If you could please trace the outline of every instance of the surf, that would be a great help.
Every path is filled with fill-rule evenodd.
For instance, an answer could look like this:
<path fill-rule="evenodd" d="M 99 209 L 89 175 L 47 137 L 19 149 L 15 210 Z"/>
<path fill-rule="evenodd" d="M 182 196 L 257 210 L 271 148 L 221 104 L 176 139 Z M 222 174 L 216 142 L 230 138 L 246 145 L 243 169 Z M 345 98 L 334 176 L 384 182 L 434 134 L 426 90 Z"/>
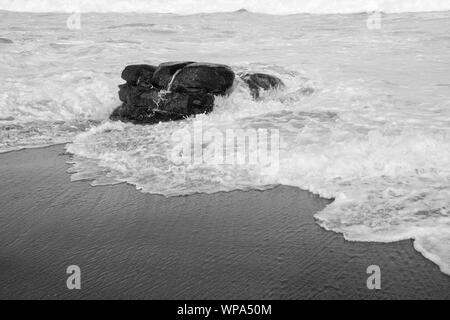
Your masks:
<path fill-rule="evenodd" d="M 61 0 L 44 1 L 26 0 L 0 0 L 0 10 L 31 12 L 71 12 L 75 11 L 86 12 L 123 12 L 156 13 L 192 14 L 201 13 L 232 12 L 246 10 L 257 13 L 274 14 L 296 14 L 300 13 L 323 14 L 331 14 L 354 13 L 376 11 L 381 11 L 389 13 L 443 11 L 450 10 L 450 3 L 445 0 L 420 0 L 416 1 L 404 0 L 379 0 L 365 1 L 343 0 L 339 1 L 329 0 L 310 1 L 306 0 L 267 0 L 263 1 L 251 0 L 221 0 L 217 1 L 195 0 L 137 0 L 133 1 L 123 0 L 75 0 L 71 1 Z"/>

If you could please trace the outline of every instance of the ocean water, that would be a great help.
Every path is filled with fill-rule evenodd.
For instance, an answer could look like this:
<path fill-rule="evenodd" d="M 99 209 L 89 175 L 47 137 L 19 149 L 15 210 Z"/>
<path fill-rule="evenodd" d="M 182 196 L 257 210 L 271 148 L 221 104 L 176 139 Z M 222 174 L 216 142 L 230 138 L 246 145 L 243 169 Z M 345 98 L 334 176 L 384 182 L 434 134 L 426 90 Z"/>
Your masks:
<path fill-rule="evenodd" d="M 72 13 L 36 13 L 0 11 L 0 152 L 63 143 L 73 156 L 71 172 L 73 180 L 91 179 L 93 185 L 110 184 L 126 182 L 145 192 L 171 196 L 236 190 L 265 189 L 281 184 L 299 187 L 335 201 L 316 216 L 318 223 L 326 229 L 342 233 L 347 240 L 389 242 L 412 238 L 416 249 L 439 266 L 444 273 L 450 273 L 450 11 L 402 12 L 448 10 L 448 1 L 416 1 L 413 7 L 402 1 L 376 1 L 371 3 L 388 12 L 373 16 L 351 1 L 340 2 L 350 4 L 338 8 L 329 1 L 327 6 L 308 7 L 303 11 L 315 13 L 322 7 L 325 14 L 297 13 L 293 1 L 284 1 L 282 8 L 272 3 L 258 11 L 296 14 L 270 15 L 245 11 L 182 15 L 158 13 L 81 13 L 80 29 L 67 28 L 67 20 Z M 216 62 L 231 65 L 235 71 L 256 71 L 274 74 L 285 82 L 287 89 L 265 93 L 260 101 L 254 101 L 246 87 L 237 81 L 230 97 L 217 98 L 214 112 L 177 122 L 143 126 L 108 121 L 108 116 L 120 103 L 117 94 L 121 71 L 125 65 L 136 63 L 158 64 L 170 60 L 186 60 Z M 172 156 L 178 144 L 173 135 L 193 133 L 199 124 L 205 130 L 266 130 L 280 133 L 276 167 L 263 163 L 223 164 L 210 161 L 216 146 L 206 136 L 201 143 L 202 159 L 189 163 L 177 163 Z M 1 9 L 32 11 L 72 11 L 61 1 L 43 1 L 39 7 L 32 1 L 2 1 Z M 242 8 L 242 3 L 229 1 L 232 5 L 221 8 L 214 6 L 190 6 L 190 11 L 224 11 Z M 84 11 L 128 11 L 123 2 L 117 1 L 108 7 L 87 7 Z M 176 1 L 169 1 L 173 9 L 161 4 L 156 11 L 177 12 Z M 248 158 L 259 151 L 254 148 L 248 148 Z M 246 1 L 248 10 L 256 7 L 256 3 Z"/>
<path fill-rule="evenodd" d="M 141 12 L 186 14 L 227 12 L 245 9 L 253 12 L 271 14 L 285 14 L 306 13 L 329 14 L 364 12 L 376 10 L 390 13 L 397 12 L 422 12 L 450 10 L 450 3 L 446 0 L 337 0 L 317 0 L 313 1 L 307 0 L 217 0 L 213 1 L 205 0 L 0 0 L 0 9 L 13 11 L 36 12 L 70 12 L 74 11 L 91 12 Z"/>

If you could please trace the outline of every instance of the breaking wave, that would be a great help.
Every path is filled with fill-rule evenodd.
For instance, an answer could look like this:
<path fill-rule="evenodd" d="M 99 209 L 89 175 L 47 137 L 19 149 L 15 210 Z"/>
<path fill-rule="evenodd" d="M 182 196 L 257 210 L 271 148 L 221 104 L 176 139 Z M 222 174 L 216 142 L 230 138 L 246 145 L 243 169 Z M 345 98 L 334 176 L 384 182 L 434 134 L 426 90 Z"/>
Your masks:
<path fill-rule="evenodd" d="M 366 1 L 344 0 L 337 1 L 333 0 L 320 0 L 316 1 L 302 0 L 221 0 L 217 1 L 203 0 L 97 0 L 74 0 L 70 1 L 64 0 L 0 0 L 0 9 L 13 11 L 36 12 L 70 12 L 74 11 L 91 12 L 142 12 L 187 14 L 236 11 L 244 8 L 252 12 L 272 14 L 289 14 L 304 13 L 325 14 L 365 12 L 377 10 L 387 12 L 414 12 L 445 11 L 450 10 L 450 2 L 446 0 L 376 0 Z"/>

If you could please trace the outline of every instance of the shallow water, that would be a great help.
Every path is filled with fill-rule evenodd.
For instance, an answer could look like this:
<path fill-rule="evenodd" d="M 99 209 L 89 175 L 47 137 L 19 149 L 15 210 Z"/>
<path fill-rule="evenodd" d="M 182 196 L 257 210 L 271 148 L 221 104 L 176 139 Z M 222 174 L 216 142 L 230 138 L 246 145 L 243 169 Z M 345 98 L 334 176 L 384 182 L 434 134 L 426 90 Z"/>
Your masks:
<path fill-rule="evenodd" d="M 66 175 L 68 155 L 63 155 L 64 146 L 54 146 L 45 148 L 0 154 L 0 171 L 3 182 L 0 186 L 1 203 L 0 228 L 0 299 L 446 299 L 450 299 L 450 277 L 440 273 L 438 267 L 415 252 L 409 240 L 391 243 L 351 243 L 344 240 L 340 234 L 325 231 L 316 224 L 313 215 L 331 202 L 294 187 L 281 186 L 268 191 L 226 192 L 169 198 L 137 192 L 133 186 L 124 184 L 91 188 L 85 181 L 70 182 Z M 66 267 L 74 262 L 82 269 L 82 290 L 66 290 Z M 366 268 L 375 263 L 382 268 L 382 290 L 368 290 Z"/>
<path fill-rule="evenodd" d="M 3 80 L 0 92 L 1 151 L 68 142 L 67 150 L 73 154 L 72 180 L 91 179 L 94 185 L 127 182 L 146 192 L 170 196 L 241 189 L 264 189 L 281 184 L 295 186 L 336 200 L 316 216 L 320 224 L 327 229 L 343 233 L 347 240 L 388 242 L 414 238 L 416 249 L 440 266 L 443 272 L 450 274 L 450 79 L 450 12 L 381 14 L 381 29 L 367 29 L 367 14 L 298 15 L 274 16 L 243 12 L 181 16 L 162 14 L 81 14 L 81 30 L 69 30 L 66 26 L 67 14 L 45 13 L 40 14 L 0 12 L 0 37 L 11 40 L 0 43 L 0 71 Z M 239 82 L 230 97 L 217 99 L 214 112 L 178 122 L 144 126 L 108 122 L 107 117 L 118 104 L 117 88 L 123 66 L 133 63 L 157 64 L 169 60 L 209 61 L 229 64 L 237 71 L 262 71 L 280 76 L 288 87 L 284 91 L 266 93 L 261 101 L 254 102 L 245 87 Z M 199 124 L 204 131 L 215 130 L 223 133 L 228 129 L 261 129 L 279 133 L 279 152 L 276 163 L 215 164 L 210 159 L 216 148 L 210 139 L 203 137 L 201 159 L 188 164 L 175 162 L 172 156 L 178 145 L 173 134 L 191 134 Z M 254 148 L 248 148 L 248 158 L 259 151 Z"/>

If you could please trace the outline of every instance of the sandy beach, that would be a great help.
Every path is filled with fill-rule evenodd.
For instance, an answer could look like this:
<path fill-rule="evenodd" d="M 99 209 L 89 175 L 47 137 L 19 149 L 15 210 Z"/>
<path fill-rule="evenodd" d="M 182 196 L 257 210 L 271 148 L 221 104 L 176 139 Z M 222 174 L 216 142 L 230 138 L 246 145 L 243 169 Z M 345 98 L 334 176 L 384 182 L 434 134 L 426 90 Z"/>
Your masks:
<path fill-rule="evenodd" d="M 0 155 L 1 197 L 0 230 L 0 299 L 238 299 L 450 299 L 450 277 L 440 272 L 438 267 L 414 250 L 411 240 L 387 244 L 346 242 L 341 235 L 323 230 L 315 223 L 313 215 L 331 202 L 296 188 L 282 186 L 266 191 L 233 192 L 170 198 L 138 192 L 133 186 L 125 184 L 91 187 L 87 181 L 71 182 L 67 172 L 69 155 L 65 154 L 63 144 L 52 147 L 11 152 Z M 382 273 L 382 290 L 368 290 L 366 286 L 366 268 L 374 264 L 379 265 Z M 82 289 L 70 291 L 66 287 L 66 268 L 70 265 L 79 265 L 82 273 Z"/>

